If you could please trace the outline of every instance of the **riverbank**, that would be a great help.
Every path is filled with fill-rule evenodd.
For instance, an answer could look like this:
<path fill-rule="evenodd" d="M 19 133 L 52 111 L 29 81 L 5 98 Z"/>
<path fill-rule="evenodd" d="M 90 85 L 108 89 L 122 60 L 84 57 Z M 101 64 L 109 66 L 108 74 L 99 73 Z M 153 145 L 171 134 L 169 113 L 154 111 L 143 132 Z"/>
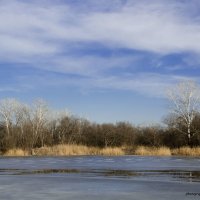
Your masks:
<path fill-rule="evenodd" d="M 108 147 L 104 148 L 94 147 L 89 147 L 81 145 L 54 145 L 56 146 L 48 147 L 36 148 L 31 150 L 15 149 L 11 149 L 1 155 L 4 156 L 63 156 L 84 155 L 94 155 L 115 156 L 130 155 L 151 156 L 174 156 L 172 155 L 179 156 L 200 156 L 200 147 L 196 147 L 192 148 L 188 147 L 184 147 L 173 149 L 171 149 L 167 147 L 147 147 L 143 146 L 133 147 Z"/>

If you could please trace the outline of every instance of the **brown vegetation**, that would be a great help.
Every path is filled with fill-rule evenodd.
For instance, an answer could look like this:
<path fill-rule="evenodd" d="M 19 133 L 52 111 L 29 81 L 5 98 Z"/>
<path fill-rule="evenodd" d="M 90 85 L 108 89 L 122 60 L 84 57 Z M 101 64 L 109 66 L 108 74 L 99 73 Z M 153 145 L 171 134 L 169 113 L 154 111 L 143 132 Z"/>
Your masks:
<path fill-rule="evenodd" d="M 136 155 L 149 156 L 171 156 L 171 150 L 169 148 L 165 147 L 150 147 L 140 146 L 136 148 L 135 153 Z"/>
<path fill-rule="evenodd" d="M 176 155 L 187 156 L 200 156 L 200 147 L 195 147 L 191 148 L 186 146 L 185 147 L 177 148 L 172 150 L 172 155 Z"/>
<path fill-rule="evenodd" d="M 99 153 L 100 155 L 111 156 L 118 156 L 125 155 L 125 151 L 121 148 L 119 147 L 111 148 L 113 147 L 109 147 L 101 149 L 100 149 Z"/>
<path fill-rule="evenodd" d="M 11 149 L 7 151 L 6 150 L 5 154 L 2 155 L 6 156 L 29 156 L 30 154 L 28 151 L 20 149 Z"/>
<path fill-rule="evenodd" d="M 28 151 L 20 149 L 12 149 L 5 152 L 4 156 L 63 156 L 82 155 L 96 155 L 115 156 L 124 155 L 125 153 L 121 148 L 117 147 L 113 148 L 109 147 L 106 148 L 90 147 L 85 146 L 81 145 L 54 145 L 56 146 L 46 147 L 37 148 L 30 150 L 32 151 Z"/>
<path fill-rule="evenodd" d="M 98 151 L 98 148 L 93 147 L 89 147 L 81 145 L 54 145 L 56 146 L 48 147 L 44 147 L 33 149 L 32 153 L 34 154 L 32 155 L 43 156 L 63 156 L 80 155 L 96 155 Z"/>
<path fill-rule="evenodd" d="M 94 147 L 89 147 L 82 145 L 54 145 L 56 146 L 47 147 L 35 148 L 30 151 L 19 149 L 11 149 L 7 151 L 2 155 L 5 156 L 63 156 L 84 155 L 93 155 L 114 156 L 130 155 L 151 156 L 170 156 L 174 155 L 179 156 L 200 156 L 200 147 L 196 147 L 192 148 L 186 146 L 186 147 L 177 148 L 175 149 L 171 149 L 167 147 L 155 147 L 139 146 L 134 148 L 130 147 L 108 147 L 104 148 Z"/>

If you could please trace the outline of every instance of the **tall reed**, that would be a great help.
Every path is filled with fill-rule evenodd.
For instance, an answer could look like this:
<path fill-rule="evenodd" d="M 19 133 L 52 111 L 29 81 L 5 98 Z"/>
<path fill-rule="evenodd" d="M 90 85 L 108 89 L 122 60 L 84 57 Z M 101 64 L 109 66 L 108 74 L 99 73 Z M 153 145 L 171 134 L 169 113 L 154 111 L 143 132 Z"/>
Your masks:
<path fill-rule="evenodd" d="M 135 151 L 136 156 L 137 155 L 148 156 L 171 156 L 171 152 L 169 148 L 165 147 L 150 147 L 142 146 L 138 146 Z"/>

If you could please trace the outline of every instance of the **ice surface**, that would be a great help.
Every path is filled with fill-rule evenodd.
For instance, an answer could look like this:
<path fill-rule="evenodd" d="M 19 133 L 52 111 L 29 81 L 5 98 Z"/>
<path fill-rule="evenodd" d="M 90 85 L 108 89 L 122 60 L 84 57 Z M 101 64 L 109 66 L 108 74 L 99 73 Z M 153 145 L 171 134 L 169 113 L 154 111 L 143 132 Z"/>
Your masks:
<path fill-rule="evenodd" d="M 170 199 L 174 200 L 200 198 L 200 196 L 186 196 L 186 193 L 200 193 L 200 158 L 178 157 L 152 157 L 130 156 L 114 157 L 92 156 L 75 156 L 73 157 L 38 157 L 8 158 L 4 157 L 0 158 L 0 200 L 33 200 L 38 199 L 47 200 L 72 200 L 85 199 L 89 200 L 108 199 L 123 200 L 164 199 Z"/>

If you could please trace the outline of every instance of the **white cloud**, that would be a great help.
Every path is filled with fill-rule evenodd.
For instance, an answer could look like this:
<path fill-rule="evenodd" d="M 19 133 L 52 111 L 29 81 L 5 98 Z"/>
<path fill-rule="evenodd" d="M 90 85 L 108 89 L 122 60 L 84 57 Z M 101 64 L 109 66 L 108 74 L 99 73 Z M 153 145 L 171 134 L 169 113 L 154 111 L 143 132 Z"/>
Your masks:
<path fill-rule="evenodd" d="M 125 6 L 121 11 L 108 13 L 102 13 L 92 14 L 86 17 L 84 23 L 87 31 L 91 34 L 91 38 L 101 41 L 107 42 L 117 46 L 148 51 L 152 51 L 158 53 L 171 53 L 183 51 L 187 51 L 200 52 L 200 44 L 196 41 L 200 41 L 200 26 L 196 22 L 188 21 L 186 17 L 182 16 L 180 13 L 175 11 L 177 7 L 175 3 L 169 6 L 163 1 L 159 1 L 163 3 L 150 4 L 146 1 L 140 1 L 140 3 L 133 4 L 133 6 L 128 8 Z M 147 3 L 144 5 L 143 3 Z"/>
<path fill-rule="evenodd" d="M 108 57 L 87 54 L 81 56 L 76 53 L 72 44 L 82 43 L 87 49 L 87 43 L 95 43 L 100 44 L 108 48 L 122 48 L 152 52 L 159 55 L 180 52 L 191 52 L 199 55 L 200 51 L 200 23 L 199 16 L 191 17 L 192 13 L 197 9 L 192 4 L 199 6 L 198 1 L 193 0 L 188 3 L 184 1 L 173 1 L 155 0 L 150 3 L 146 0 L 137 1 L 135 0 L 119 1 L 94 1 L 90 0 L 88 4 L 75 5 L 56 3 L 53 1 L 19 1 L 15 0 L 9 1 L 0 1 L 0 62 L 21 62 L 29 64 L 34 67 L 57 72 L 77 74 L 87 77 L 81 85 L 91 85 L 101 88 L 110 88 L 131 90 L 143 93 L 161 95 L 163 88 L 178 78 L 174 77 L 170 78 L 166 76 L 148 73 L 140 74 L 136 74 L 135 77 L 122 74 L 121 76 L 109 75 L 106 72 L 111 69 L 127 67 L 131 63 L 137 62 L 140 58 L 127 55 L 119 57 L 115 55 Z M 74 82 L 77 80 L 69 80 L 68 82 Z"/>
<path fill-rule="evenodd" d="M 193 78 L 188 76 L 168 75 L 161 74 L 157 73 L 136 73 L 137 74 L 106 75 L 107 76 L 102 75 L 98 75 L 91 77 L 84 77 L 58 76 L 54 74 L 47 74 L 42 76 L 38 75 L 32 75 L 20 77 L 18 79 L 19 83 L 23 86 L 23 83 L 28 81 L 31 85 L 35 85 L 36 88 L 40 87 L 57 87 L 61 89 L 65 88 L 68 86 L 72 86 L 78 88 L 83 94 L 88 92 L 95 91 L 110 90 L 117 90 L 135 92 L 145 96 L 155 97 L 160 98 L 165 98 L 166 90 L 172 87 L 176 83 L 183 80 L 189 80 L 187 79 L 193 80 L 198 82 L 199 77 Z M 28 88 L 29 90 L 32 88 Z"/>
<path fill-rule="evenodd" d="M 150 3 L 144 0 L 139 1 L 127 1 L 128 3 L 123 5 L 118 1 L 118 9 L 112 9 L 110 3 L 103 2 L 107 5 L 107 9 L 110 8 L 109 12 L 101 11 L 93 12 L 82 10 L 71 9 L 70 5 L 50 4 L 45 1 L 41 3 L 36 3 L 16 1 L 2 1 L 0 9 L 0 53 L 7 52 L 27 52 L 35 54 L 48 54 L 62 51 L 62 47 L 63 42 L 89 42 L 93 41 L 112 46 L 126 48 L 148 51 L 152 51 L 158 53 L 168 53 L 186 51 L 200 52 L 200 26 L 198 21 L 191 21 L 188 16 L 183 16 L 183 10 L 186 11 L 188 4 L 177 1 L 153 1 Z M 102 5 L 95 3 L 96 7 Z"/>
<path fill-rule="evenodd" d="M 35 60 L 35 67 L 38 68 L 51 71 L 54 72 L 59 72 L 65 74 L 71 74 L 83 76 L 88 76 L 93 77 L 104 74 L 105 75 L 107 74 L 110 69 L 111 71 L 119 69 L 126 71 L 126 68 L 129 68 L 131 63 L 134 63 L 135 66 L 131 66 L 136 68 L 138 63 L 145 58 L 141 55 L 122 55 L 120 56 L 116 55 L 106 56 L 106 57 L 95 55 L 79 56 L 73 55 L 71 56 L 61 56 L 51 58 L 47 61 L 42 62 L 44 61 L 39 60 Z"/>
<path fill-rule="evenodd" d="M 19 91 L 16 87 L 12 86 L 14 87 L 0 87 L 0 92 L 18 92 Z"/>
<path fill-rule="evenodd" d="M 164 98 L 166 93 L 166 89 L 167 89 L 172 85 L 173 85 L 178 81 L 186 79 L 188 79 L 188 77 L 182 76 L 175 76 L 163 75 L 155 73 L 139 73 L 139 74 L 124 76 L 119 76 L 101 77 L 95 78 L 97 79 L 89 80 L 92 82 L 88 85 L 92 85 L 93 87 L 97 87 L 101 88 L 110 89 L 124 90 L 131 91 L 139 93 L 143 95 L 147 95 L 153 97 L 157 97 Z"/>

